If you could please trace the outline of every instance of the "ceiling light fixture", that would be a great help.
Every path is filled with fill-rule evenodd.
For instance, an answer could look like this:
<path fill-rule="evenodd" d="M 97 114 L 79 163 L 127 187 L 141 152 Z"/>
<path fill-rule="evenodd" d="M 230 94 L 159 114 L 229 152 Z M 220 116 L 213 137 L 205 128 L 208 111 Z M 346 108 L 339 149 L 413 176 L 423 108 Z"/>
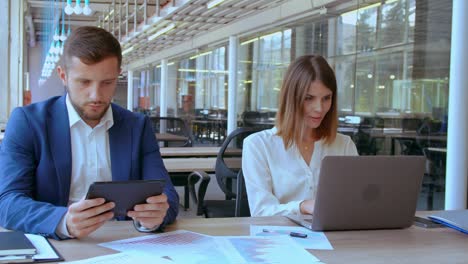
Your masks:
<path fill-rule="evenodd" d="M 67 15 L 72 15 L 74 11 L 73 7 L 72 6 L 72 0 L 67 0 L 67 3 L 64 10 Z"/>
<path fill-rule="evenodd" d="M 91 15 L 93 11 L 89 6 L 89 0 L 85 0 L 85 5 L 83 9 L 83 14 L 87 16 L 90 16 Z"/>
<path fill-rule="evenodd" d="M 154 34 L 149 37 L 148 40 L 149 41 L 151 41 L 159 36 L 164 34 L 175 28 L 175 24 L 173 23 L 172 23 L 167 26 L 159 30 Z"/>
<path fill-rule="evenodd" d="M 258 41 L 259 38 L 257 37 L 252 39 L 251 39 L 241 43 L 240 45 L 242 46 L 253 42 Z"/>
<path fill-rule="evenodd" d="M 62 10 L 61 32 L 60 37 L 59 35 L 59 40 L 63 42 L 66 40 L 67 36 L 66 37 L 65 24 L 65 12 Z"/>
<path fill-rule="evenodd" d="M 134 46 L 132 46 L 126 49 L 122 52 L 122 55 L 124 55 L 134 50 Z"/>
<path fill-rule="evenodd" d="M 226 0 L 213 0 L 207 3 L 207 8 L 210 9 L 220 4 Z"/>
<path fill-rule="evenodd" d="M 208 52 L 201 53 L 193 56 L 189 58 L 190 60 L 195 59 L 199 57 L 201 57 L 207 55 L 212 54 L 212 51 L 208 51 Z"/>
<path fill-rule="evenodd" d="M 75 14 L 80 15 L 83 11 L 83 10 L 81 6 L 81 0 L 76 0 L 76 3 L 74 9 Z"/>
<path fill-rule="evenodd" d="M 60 39 L 60 35 L 59 28 L 58 24 L 55 29 L 55 32 L 53 36 L 53 40 L 55 41 L 59 41 Z"/>

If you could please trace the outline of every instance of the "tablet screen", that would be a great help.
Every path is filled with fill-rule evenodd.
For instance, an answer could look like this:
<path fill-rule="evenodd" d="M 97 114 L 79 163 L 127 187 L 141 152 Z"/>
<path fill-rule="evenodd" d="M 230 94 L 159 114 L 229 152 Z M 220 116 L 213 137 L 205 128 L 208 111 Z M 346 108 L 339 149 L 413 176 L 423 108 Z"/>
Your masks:
<path fill-rule="evenodd" d="M 86 195 L 86 199 L 103 198 L 108 202 L 115 202 L 114 214 L 116 217 L 121 216 L 126 216 L 128 211 L 133 209 L 135 205 L 146 203 L 146 198 L 162 194 L 165 182 L 164 180 L 136 180 L 132 181 L 124 181 L 102 182 L 95 182 L 91 184 Z"/>

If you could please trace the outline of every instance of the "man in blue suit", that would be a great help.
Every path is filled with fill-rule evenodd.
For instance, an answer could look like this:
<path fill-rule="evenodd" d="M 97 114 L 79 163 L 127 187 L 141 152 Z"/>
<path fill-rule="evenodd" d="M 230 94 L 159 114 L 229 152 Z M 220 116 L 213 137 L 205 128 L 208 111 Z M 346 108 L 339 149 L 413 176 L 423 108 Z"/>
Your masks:
<path fill-rule="evenodd" d="M 49 99 L 26 107 L 17 108 L 12 112 L 0 150 L 0 226 L 10 229 L 39 234 L 57 239 L 85 237 L 114 217 L 112 210 L 114 203 L 107 202 L 102 198 L 84 199 L 89 185 L 95 181 L 111 181 L 163 179 L 166 184 L 162 195 L 148 197 L 145 204 L 136 205 L 126 216 L 132 218 L 135 226 L 139 231 L 148 232 L 154 231 L 174 221 L 177 215 L 179 199 L 164 166 L 149 119 L 142 115 L 133 113 L 111 103 L 116 89 L 122 59 L 120 43 L 109 32 L 96 27 L 81 27 L 74 31 L 68 38 L 64 48 L 63 66 L 56 69 L 67 90 L 66 95 Z"/>

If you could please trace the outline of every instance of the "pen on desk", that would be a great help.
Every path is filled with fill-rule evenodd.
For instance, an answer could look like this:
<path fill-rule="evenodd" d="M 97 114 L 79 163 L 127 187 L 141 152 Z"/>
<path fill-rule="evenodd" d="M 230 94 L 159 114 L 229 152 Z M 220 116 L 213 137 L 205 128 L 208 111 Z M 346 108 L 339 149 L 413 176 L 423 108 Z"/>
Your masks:
<path fill-rule="evenodd" d="M 291 232 L 288 234 L 292 237 L 302 238 L 306 238 L 307 236 L 307 234 L 296 232 Z M 265 233 L 278 233 L 278 232 L 271 230 L 265 229 L 261 230 Z"/>
<path fill-rule="evenodd" d="M 295 232 L 290 232 L 290 236 L 292 237 L 305 238 L 307 237 L 307 234 Z"/>

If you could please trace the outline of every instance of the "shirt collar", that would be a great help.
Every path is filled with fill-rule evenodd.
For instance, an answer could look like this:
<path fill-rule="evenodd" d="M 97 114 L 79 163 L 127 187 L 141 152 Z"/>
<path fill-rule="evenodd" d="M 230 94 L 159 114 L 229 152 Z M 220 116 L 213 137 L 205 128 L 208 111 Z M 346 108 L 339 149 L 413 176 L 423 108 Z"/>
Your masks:
<path fill-rule="evenodd" d="M 76 124 L 81 121 L 82 123 L 87 125 L 81 118 L 72 104 L 69 97 L 69 95 L 67 92 L 66 99 L 66 103 L 69 120 L 69 126 L 70 128 L 74 126 Z M 114 122 L 113 117 L 112 105 L 110 105 L 103 117 L 101 119 L 99 123 L 96 127 L 104 125 L 107 131 L 109 129 L 113 126 Z"/>

